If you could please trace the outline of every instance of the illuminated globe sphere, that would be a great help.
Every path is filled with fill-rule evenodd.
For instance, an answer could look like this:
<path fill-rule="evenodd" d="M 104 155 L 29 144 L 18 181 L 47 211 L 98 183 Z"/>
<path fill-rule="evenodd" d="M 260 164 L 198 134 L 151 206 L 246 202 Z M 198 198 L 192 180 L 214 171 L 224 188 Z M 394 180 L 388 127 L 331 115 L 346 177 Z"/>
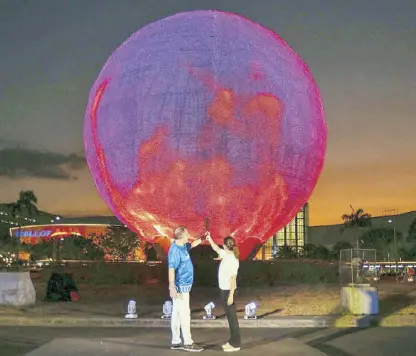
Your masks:
<path fill-rule="evenodd" d="M 246 258 L 257 244 L 264 242 L 293 219 L 311 195 L 323 166 L 326 147 L 326 125 L 319 91 L 304 62 L 276 33 L 237 15 L 214 11 L 197 11 L 178 14 L 150 24 L 135 33 L 111 55 L 91 90 L 85 118 L 84 135 L 87 161 L 99 193 L 117 217 L 131 229 L 150 242 L 172 236 L 173 228 L 185 224 L 193 236 L 200 236 L 204 230 L 204 218 L 210 218 L 212 236 L 219 244 L 226 235 L 234 235 L 239 245 L 242 259 Z"/>

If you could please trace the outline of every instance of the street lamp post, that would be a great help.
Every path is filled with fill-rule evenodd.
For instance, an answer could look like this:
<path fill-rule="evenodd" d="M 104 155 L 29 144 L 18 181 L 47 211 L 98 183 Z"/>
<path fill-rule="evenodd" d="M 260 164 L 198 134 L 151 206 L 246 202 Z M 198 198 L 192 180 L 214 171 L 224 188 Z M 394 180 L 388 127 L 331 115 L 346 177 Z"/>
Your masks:
<path fill-rule="evenodd" d="M 17 259 L 18 268 L 18 272 L 20 272 L 21 266 L 20 267 L 21 261 L 20 261 L 21 239 L 21 224 L 19 219 L 18 224 L 18 230 L 17 247 Z"/>
<path fill-rule="evenodd" d="M 391 219 L 388 222 L 391 224 L 393 224 L 393 230 L 394 246 L 394 258 L 396 266 L 396 270 L 397 268 L 397 245 L 396 230 L 395 225 Z"/>
<path fill-rule="evenodd" d="M 52 257 L 54 262 L 56 262 L 57 249 L 56 248 L 56 238 L 53 238 L 53 246 Z M 56 216 L 55 219 L 52 219 L 51 222 L 53 224 L 60 220 L 60 217 L 58 216 Z"/>

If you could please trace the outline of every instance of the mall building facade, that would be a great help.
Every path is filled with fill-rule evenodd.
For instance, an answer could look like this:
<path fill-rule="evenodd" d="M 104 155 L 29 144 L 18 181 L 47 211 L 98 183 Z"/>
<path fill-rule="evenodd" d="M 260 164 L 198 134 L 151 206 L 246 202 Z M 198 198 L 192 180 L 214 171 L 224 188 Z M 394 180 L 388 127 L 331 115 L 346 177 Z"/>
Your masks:
<path fill-rule="evenodd" d="M 16 222 L 7 211 L 0 211 L 0 223 L 6 226 L 12 237 L 19 237 L 21 242 L 29 244 L 35 244 L 43 239 L 52 238 L 56 238 L 61 239 L 75 235 L 88 237 L 93 239 L 104 234 L 109 226 L 121 224 L 115 217 L 66 218 L 60 218 L 58 224 L 56 219 L 50 219 L 55 216 L 49 214 L 43 219 L 33 219 L 24 217 L 22 221 Z M 300 253 L 305 243 L 309 242 L 309 207 L 307 202 L 290 223 L 274 235 L 261 246 L 255 256 L 256 260 L 269 260 L 277 256 L 280 248 L 285 245 L 290 246 L 298 253 Z M 50 222 L 45 225 L 44 222 Z"/>
<path fill-rule="evenodd" d="M 304 244 L 308 242 L 309 234 L 309 206 L 307 202 L 293 219 L 291 222 L 265 242 L 256 255 L 255 259 L 260 260 L 270 260 L 277 256 L 280 248 L 286 245 L 292 247 L 297 253 L 301 253 Z"/>

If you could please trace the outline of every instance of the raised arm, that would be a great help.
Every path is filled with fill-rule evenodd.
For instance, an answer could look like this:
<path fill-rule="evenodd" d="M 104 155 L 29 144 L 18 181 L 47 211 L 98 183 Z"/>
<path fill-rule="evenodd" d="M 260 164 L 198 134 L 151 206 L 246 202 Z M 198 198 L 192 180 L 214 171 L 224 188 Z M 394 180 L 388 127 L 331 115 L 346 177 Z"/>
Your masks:
<path fill-rule="evenodd" d="M 218 254 L 220 254 L 221 248 L 213 241 L 209 232 L 206 233 L 206 238 L 207 240 L 210 244 L 213 250 Z"/>
<path fill-rule="evenodd" d="M 191 248 L 194 248 L 200 245 L 204 239 L 204 236 L 201 237 L 192 241 L 191 244 Z"/>

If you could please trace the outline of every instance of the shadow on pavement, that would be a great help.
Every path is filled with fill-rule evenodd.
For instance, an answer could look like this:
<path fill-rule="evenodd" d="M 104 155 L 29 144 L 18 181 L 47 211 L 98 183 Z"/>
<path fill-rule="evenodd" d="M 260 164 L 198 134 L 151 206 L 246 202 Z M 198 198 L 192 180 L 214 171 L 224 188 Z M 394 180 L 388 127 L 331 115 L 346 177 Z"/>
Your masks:
<path fill-rule="evenodd" d="M 286 335 L 282 335 L 274 337 L 270 337 L 262 338 L 262 339 L 249 342 L 244 342 L 244 340 L 242 340 L 242 346 L 245 350 L 248 349 L 252 349 L 257 347 L 262 346 L 273 343 L 286 338 L 291 336 L 287 334 Z"/>
<path fill-rule="evenodd" d="M 360 328 L 350 328 L 346 329 L 341 329 L 335 332 L 330 334 L 323 337 L 318 338 L 307 343 L 308 345 L 321 351 L 325 353 L 329 356 L 353 356 L 352 354 L 348 353 L 343 350 L 328 344 L 327 343 L 336 339 L 349 335 L 358 333 L 364 330 Z"/>
<path fill-rule="evenodd" d="M 411 297 L 410 292 L 405 294 L 395 294 L 383 299 L 379 300 L 379 317 L 382 318 L 387 317 L 394 314 L 398 311 L 411 305 L 415 303 L 415 299 L 412 295 Z"/>
<path fill-rule="evenodd" d="M 350 328 L 336 329 L 337 331 L 323 337 L 320 337 L 309 342 L 307 344 L 325 353 L 329 356 L 352 356 L 352 354 L 331 345 L 327 343 L 348 335 L 357 334 L 367 329 L 359 326 L 361 325 L 369 325 L 366 321 L 370 320 L 370 327 L 377 327 L 382 320 L 387 317 L 396 313 L 396 312 L 413 304 L 415 299 L 407 293 L 405 294 L 395 294 L 379 300 L 379 314 L 377 317 L 371 316 L 363 316 L 357 320 L 357 327 Z M 312 335 L 320 331 L 325 330 L 325 328 L 319 328 L 321 329 L 304 330 L 298 331 L 292 334 L 292 337 L 299 338 Z M 335 317 L 333 321 L 334 327 L 339 317 Z M 332 313 L 339 312 L 339 306 Z"/>
<path fill-rule="evenodd" d="M 221 313 L 218 317 L 217 315 L 217 319 L 224 319 L 226 318 L 226 314 L 224 312 L 222 315 Z M 237 309 L 236 312 L 239 313 L 243 312 L 246 310 L 244 309 Z"/>
<path fill-rule="evenodd" d="M 259 315 L 258 314 L 258 319 L 261 319 L 268 316 L 282 312 L 284 310 L 281 308 L 277 309 L 276 309 L 270 312 Z"/>

